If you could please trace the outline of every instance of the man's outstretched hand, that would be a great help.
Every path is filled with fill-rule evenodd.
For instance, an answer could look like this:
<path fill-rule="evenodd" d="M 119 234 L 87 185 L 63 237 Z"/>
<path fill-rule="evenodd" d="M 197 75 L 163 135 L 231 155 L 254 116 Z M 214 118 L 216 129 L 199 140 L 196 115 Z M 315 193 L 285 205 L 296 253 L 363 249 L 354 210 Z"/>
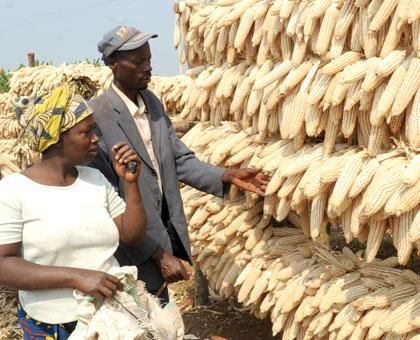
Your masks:
<path fill-rule="evenodd" d="M 247 168 L 241 169 L 227 169 L 224 174 L 222 179 L 224 183 L 229 183 L 233 184 L 241 189 L 252 192 L 256 193 L 261 196 L 265 196 L 265 190 L 268 183 L 268 179 L 263 173 L 253 169 Z"/>

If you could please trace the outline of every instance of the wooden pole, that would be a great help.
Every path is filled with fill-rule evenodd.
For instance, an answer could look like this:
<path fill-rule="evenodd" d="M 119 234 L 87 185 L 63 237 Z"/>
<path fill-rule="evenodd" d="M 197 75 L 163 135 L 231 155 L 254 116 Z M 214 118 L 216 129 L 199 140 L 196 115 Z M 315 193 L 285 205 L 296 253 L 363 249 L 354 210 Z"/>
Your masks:
<path fill-rule="evenodd" d="M 329 230 L 329 226 L 326 221 L 323 221 L 320 232 L 320 239 L 321 243 L 325 245 L 329 250 L 330 248 L 330 239 Z"/>
<path fill-rule="evenodd" d="M 195 301 L 195 306 L 203 306 L 208 304 L 209 302 L 209 293 L 208 282 L 203 273 L 199 270 L 197 265 L 195 264 L 194 263 L 195 279 L 195 285 L 194 289 Z"/>
<path fill-rule="evenodd" d="M 28 55 L 28 63 L 29 67 L 35 67 L 35 56 L 33 52 L 29 52 Z"/>

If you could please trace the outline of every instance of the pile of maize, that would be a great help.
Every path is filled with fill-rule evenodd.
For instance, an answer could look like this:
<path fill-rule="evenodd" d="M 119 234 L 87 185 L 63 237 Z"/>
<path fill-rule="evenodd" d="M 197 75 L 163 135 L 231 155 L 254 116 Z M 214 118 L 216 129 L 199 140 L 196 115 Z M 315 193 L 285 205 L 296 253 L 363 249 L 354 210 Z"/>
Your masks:
<path fill-rule="evenodd" d="M 307 144 L 296 151 L 293 141 L 287 140 L 266 139 L 261 141 L 258 134 L 252 134 L 252 128 L 241 132 L 234 123 L 223 123 L 221 127 L 213 127 L 201 122 L 188 132 L 183 138 L 184 142 L 204 161 L 224 167 L 250 167 L 261 171 L 271 177 L 264 199 L 259 201 L 259 211 L 268 221 L 271 217 L 280 222 L 286 219 L 290 213 L 296 214 L 305 222 L 300 225 L 304 234 L 318 242 L 322 229 L 327 222 L 342 228 L 346 241 L 350 242 L 355 238 L 367 243 L 366 262 L 373 262 L 385 235 L 392 235 L 395 248 L 398 252 L 398 261 L 402 266 L 407 263 L 414 249 L 420 250 L 420 155 L 413 155 L 405 148 L 396 146 L 392 149 L 371 158 L 361 147 L 344 144 L 336 145 L 336 151 L 328 156 L 323 156 L 324 143 Z M 255 198 L 248 194 L 251 206 L 255 205 Z M 244 221 L 239 219 L 237 227 Z M 232 225 L 232 233 L 237 232 Z M 185 203 L 190 204 L 191 197 Z"/>
<path fill-rule="evenodd" d="M 63 77 L 67 78 L 68 80 L 79 77 L 86 77 L 91 79 L 98 88 L 99 94 L 111 84 L 112 80 L 112 71 L 107 67 L 98 67 L 92 64 L 84 63 L 78 64 L 64 64 L 61 66 L 56 67 L 51 65 L 42 65 L 35 67 L 25 67 L 13 72 L 10 81 L 10 88 L 9 95 L 18 96 L 29 96 L 34 93 L 48 91 L 61 84 Z"/>
<path fill-rule="evenodd" d="M 192 241 L 193 255 L 214 289 L 224 296 L 234 295 L 259 317 L 271 317 L 274 335 L 283 330 L 283 339 L 410 339 L 418 336 L 420 310 L 419 275 L 407 269 L 420 249 L 420 6 L 418 0 L 220 0 L 208 3 L 186 0 L 175 4 L 174 46 L 180 50 L 180 63 L 190 67 L 184 76 L 160 79 L 158 91 L 167 110 L 179 112 L 182 119 L 202 121 L 182 138 L 201 160 L 220 166 L 257 169 L 271 177 L 264 198 L 232 188 L 229 200 L 222 200 L 186 187 L 181 189 Z M 365 244 L 365 249 L 354 255 L 347 247 L 336 253 L 323 247 L 327 224 L 340 230 L 348 244 L 355 239 Z M 396 248 L 396 256 L 380 260 L 376 257 L 383 246 Z M 390 295 L 401 293 L 401 300 Z M 411 291 L 405 296 L 405 285 Z"/>
<path fill-rule="evenodd" d="M 420 49 L 420 13 L 418 0 L 351 0 L 347 1 L 329 0 L 300 1 L 290 0 L 246 0 L 238 1 L 222 0 L 208 5 L 192 1 L 182 1 L 175 6 L 176 18 L 174 45 L 181 48 L 181 63 L 187 62 L 190 68 L 187 73 L 189 80 L 182 80 L 183 92 L 179 102 L 186 103 L 181 114 L 185 119 L 207 121 L 217 126 L 223 120 L 232 120 L 240 123 L 243 129 L 251 126 L 263 136 L 280 133 L 282 139 L 295 139 L 297 144 L 303 144 L 306 137 L 323 136 L 330 149 L 340 137 L 367 148 L 370 155 L 375 156 L 387 143 L 390 135 L 402 140 L 415 149 L 420 148 Z M 175 95 L 169 95 L 169 102 L 180 95 L 166 86 Z"/>
<path fill-rule="evenodd" d="M 273 176 L 267 190 L 268 195 L 262 198 L 250 193 L 243 194 L 232 188 L 229 200 L 218 198 L 189 187 L 181 188 L 192 246 L 192 255 L 207 278 L 212 288 L 225 297 L 236 296 L 238 301 L 249 307 L 258 318 L 271 317 L 274 335 L 281 331 L 285 339 L 413 339 L 420 326 L 420 277 L 410 270 L 394 268 L 407 262 L 413 249 L 420 249 L 420 217 L 418 200 L 412 208 L 395 204 L 389 206 L 397 212 L 388 212 L 387 207 L 396 191 L 386 191 L 390 198 L 376 197 L 384 191 L 385 185 L 379 189 L 375 181 L 382 180 L 387 181 L 387 177 L 375 179 L 380 171 L 388 171 L 399 164 L 407 169 L 411 162 L 402 149 L 396 148 L 368 160 L 363 149 L 343 144 L 336 153 L 321 159 L 323 144 L 307 145 L 295 153 L 292 141 L 270 140 L 261 141 L 258 134 L 250 134 L 251 130 L 240 131 L 235 123 L 224 122 L 218 129 L 206 123 L 199 123 L 183 137 L 184 142 L 196 152 L 200 159 L 219 165 L 255 168 Z M 327 220 L 342 228 L 347 241 L 355 237 L 367 243 L 365 252 L 356 255 L 346 246 L 339 252 L 330 252 L 321 245 L 320 232 Z M 375 258 L 385 234 L 390 234 L 399 255 L 382 260 Z M 360 165 L 351 171 L 350 161 Z M 407 188 L 414 188 L 408 183 L 413 177 L 407 176 Z"/>

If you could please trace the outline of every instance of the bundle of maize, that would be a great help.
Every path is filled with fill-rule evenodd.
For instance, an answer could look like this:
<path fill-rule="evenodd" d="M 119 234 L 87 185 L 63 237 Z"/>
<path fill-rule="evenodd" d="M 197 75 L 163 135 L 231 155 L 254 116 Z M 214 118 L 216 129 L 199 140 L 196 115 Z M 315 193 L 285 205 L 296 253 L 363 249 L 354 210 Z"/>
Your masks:
<path fill-rule="evenodd" d="M 183 41 L 181 63 L 188 61 L 192 78 L 181 99 L 181 103 L 186 103 L 180 116 L 192 120 L 210 121 L 214 125 L 219 125 L 222 120 L 233 120 L 241 123 L 242 128 L 252 127 L 262 136 L 279 131 L 283 139 L 294 139 L 303 145 L 306 136 L 316 137 L 325 132 L 325 140 L 332 145 L 340 136 L 367 148 L 370 155 L 376 155 L 386 143 L 390 135 L 400 138 L 413 149 L 420 148 L 420 61 L 419 57 L 420 15 L 417 10 L 408 11 L 410 4 L 419 9 L 418 0 L 357 1 L 316 0 L 312 1 L 260 0 L 222 1 L 209 5 L 199 4 L 195 1 L 182 1 L 175 7 L 176 19 L 174 43 L 176 47 Z"/>
<path fill-rule="evenodd" d="M 219 125 L 222 120 L 232 120 L 240 123 L 243 129 L 251 126 L 263 136 L 280 133 L 282 139 L 293 139 L 304 142 L 306 136 L 313 137 L 324 136 L 332 145 L 339 137 L 366 147 L 370 155 L 375 155 L 385 146 L 390 135 L 405 140 L 407 144 L 414 149 L 419 149 L 420 143 L 420 59 L 411 55 L 406 58 L 404 51 L 397 51 L 388 57 L 400 58 L 388 77 L 379 77 L 376 70 L 385 67 L 379 58 L 361 60 L 350 51 L 322 67 L 318 61 L 306 61 L 294 69 L 289 59 L 275 65 L 270 59 L 261 66 L 253 65 L 247 66 L 246 62 L 231 66 L 224 65 L 218 68 L 209 66 L 197 76 L 184 78 L 178 89 L 173 88 L 178 82 L 165 80 L 163 84 L 169 84 L 163 89 L 170 101 L 178 100 L 177 104 L 171 103 L 171 107 L 183 108 L 180 117 L 190 120 L 210 121 L 214 125 Z M 333 66 L 338 73 L 327 75 L 325 69 L 329 70 L 332 63 L 346 63 L 341 59 L 351 58 L 354 63 L 344 68 Z M 368 72 L 367 64 L 372 66 Z"/>
<path fill-rule="evenodd" d="M 262 65 L 266 60 L 290 60 L 297 66 L 307 56 L 316 56 L 325 61 L 337 58 L 349 50 L 363 54 L 365 58 L 378 57 L 386 57 L 391 52 L 398 49 L 420 52 L 419 29 L 420 12 L 417 0 L 351 0 L 347 1 L 329 0 L 298 1 L 290 0 L 221 0 L 207 4 L 193 0 L 181 1 L 173 7 L 176 17 L 174 33 L 174 48 L 181 48 L 180 59 L 181 64 L 187 63 L 190 68 L 206 64 L 215 64 L 218 68 L 225 60 L 229 65 L 244 59 L 250 64 Z"/>
<path fill-rule="evenodd" d="M 180 100 L 185 105 L 180 115 L 184 119 L 210 122 L 198 125 L 183 138 L 202 160 L 225 167 L 249 167 L 261 170 L 271 176 L 264 199 L 260 199 L 249 193 L 242 196 L 233 188 L 228 202 L 185 188 L 183 193 L 195 258 L 215 289 L 225 296 L 236 294 L 239 301 L 249 305 L 257 316 L 271 316 L 274 334 L 283 329 L 283 339 L 411 338 L 418 334 L 419 296 L 419 276 L 410 272 L 408 281 L 394 284 L 388 275 L 401 278 L 403 271 L 381 269 L 407 264 L 414 250 L 420 250 L 420 83 L 420 7 L 417 0 L 320 0 L 306 1 L 272 0 L 219 0 L 208 5 L 188 0 L 179 2 L 174 8 L 176 15 L 174 45 L 181 48 L 180 63 L 188 63 L 190 80 Z M 311 251 L 311 239 L 322 243 L 327 223 L 342 229 L 346 242 L 357 239 L 367 244 L 363 260 L 346 249 L 334 255 L 318 247 Z M 384 238 L 390 236 L 398 255 L 381 262 L 375 258 Z M 358 298 L 382 296 L 367 308 L 351 303 Z M 396 294 L 407 283 L 410 293 L 394 300 L 380 294 Z M 274 220 L 291 222 L 299 229 L 273 228 Z M 384 327 L 382 316 L 389 316 L 393 322 Z M 398 313 L 408 309 L 407 314 L 399 319 Z"/>
<path fill-rule="evenodd" d="M 20 171 L 20 169 L 12 160 L 10 156 L 5 153 L 1 153 L 3 154 L 0 154 L 0 179 L 5 176 L 12 173 Z"/>
<path fill-rule="evenodd" d="M 185 187 L 182 192 L 189 225 L 193 257 L 209 280 L 211 286 L 223 296 L 237 295 L 238 301 L 250 307 L 258 318 L 270 317 L 273 324 L 273 334 L 283 331 L 282 339 L 380 339 L 411 339 L 418 335 L 420 311 L 420 279 L 413 271 L 397 269 L 398 259 L 393 257 L 384 260 L 374 259 L 367 263 L 345 246 L 341 252 L 330 252 L 324 248 L 311 242 L 302 230 L 306 229 L 301 225 L 307 223 L 304 216 L 299 217 L 293 212 L 288 212 L 289 221 L 300 229 L 291 226 L 273 227 L 271 216 L 265 215 L 265 202 L 240 195 L 228 201 Z"/>
<path fill-rule="evenodd" d="M 10 103 L 10 97 L 8 93 L 0 94 L 0 157 L 7 158 L 6 154 L 10 154 L 10 149 L 16 141 L 16 139 L 21 131 L 21 127 L 12 112 L 12 109 Z M 3 173 L 9 173 L 9 170 L 13 172 L 18 170 L 14 170 L 13 171 L 14 167 L 6 166 L 6 162 L 0 158 L 0 172 L 4 176 L 6 175 Z M 13 157 L 15 162 L 17 162 L 16 157 Z"/>
<path fill-rule="evenodd" d="M 62 81 L 64 76 L 68 79 L 76 78 L 81 76 L 90 78 L 96 85 L 99 93 L 100 93 L 109 86 L 112 81 L 112 71 L 107 67 L 98 67 L 92 64 L 84 63 L 78 64 L 66 64 L 56 67 L 49 65 L 43 65 L 35 67 L 29 67 L 20 69 L 12 73 L 12 76 L 10 80 L 10 89 L 9 94 L 16 96 L 28 96 L 37 91 L 47 91 L 59 85 Z"/>
<path fill-rule="evenodd" d="M 186 102 L 183 95 L 185 91 L 189 88 L 191 81 L 191 77 L 184 75 L 180 75 L 182 76 L 168 77 L 155 76 L 151 78 L 151 81 L 148 87 L 162 102 L 164 106 L 165 110 L 167 114 L 173 116 L 179 114 L 185 106 Z"/>
<path fill-rule="evenodd" d="M 420 249 L 420 155 L 414 155 L 400 145 L 374 157 L 369 156 L 361 147 L 336 144 L 330 156 L 324 156 L 325 143 L 307 144 L 296 151 L 293 141 L 270 139 L 261 140 L 258 134 L 252 134 L 252 128 L 240 132 L 236 123 L 223 123 L 221 127 L 212 127 L 208 123 L 198 124 L 185 135 L 183 140 L 197 155 L 201 160 L 221 166 L 232 167 L 250 167 L 262 171 L 271 177 L 260 209 L 267 220 L 273 216 L 277 221 L 285 220 L 290 212 L 296 213 L 305 223 L 299 224 L 305 234 L 315 240 L 319 239 L 323 227 L 328 222 L 341 227 L 347 243 L 355 238 L 367 243 L 366 256 L 367 263 L 373 261 L 385 235 L 391 235 L 398 254 L 398 263 L 407 264 L 413 249 Z M 255 202 L 251 195 L 247 194 L 247 203 L 251 202 L 251 207 Z"/>
<path fill-rule="evenodd" d="M 10 95 L 7 93 L 0 93 L 0 115 L 3 116 L 10 115 L 12 110 L 11 111 Z"/>

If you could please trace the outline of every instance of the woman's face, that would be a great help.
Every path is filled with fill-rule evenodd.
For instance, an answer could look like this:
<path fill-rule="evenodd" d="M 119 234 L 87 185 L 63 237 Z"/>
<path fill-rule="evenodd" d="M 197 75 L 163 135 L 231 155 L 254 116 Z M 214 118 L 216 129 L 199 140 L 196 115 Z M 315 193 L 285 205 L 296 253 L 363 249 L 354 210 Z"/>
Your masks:
<path fill-rule="evenodd" d="M 68 159 L 73 165 L 85 165 L 93 159 L 97 153 L 98 143 L 100 139 L 95 130 L 95 122 L 92 114 L 90 115 L 63 134 L 63 142 L 62 144 L 64 157 Z"/>

